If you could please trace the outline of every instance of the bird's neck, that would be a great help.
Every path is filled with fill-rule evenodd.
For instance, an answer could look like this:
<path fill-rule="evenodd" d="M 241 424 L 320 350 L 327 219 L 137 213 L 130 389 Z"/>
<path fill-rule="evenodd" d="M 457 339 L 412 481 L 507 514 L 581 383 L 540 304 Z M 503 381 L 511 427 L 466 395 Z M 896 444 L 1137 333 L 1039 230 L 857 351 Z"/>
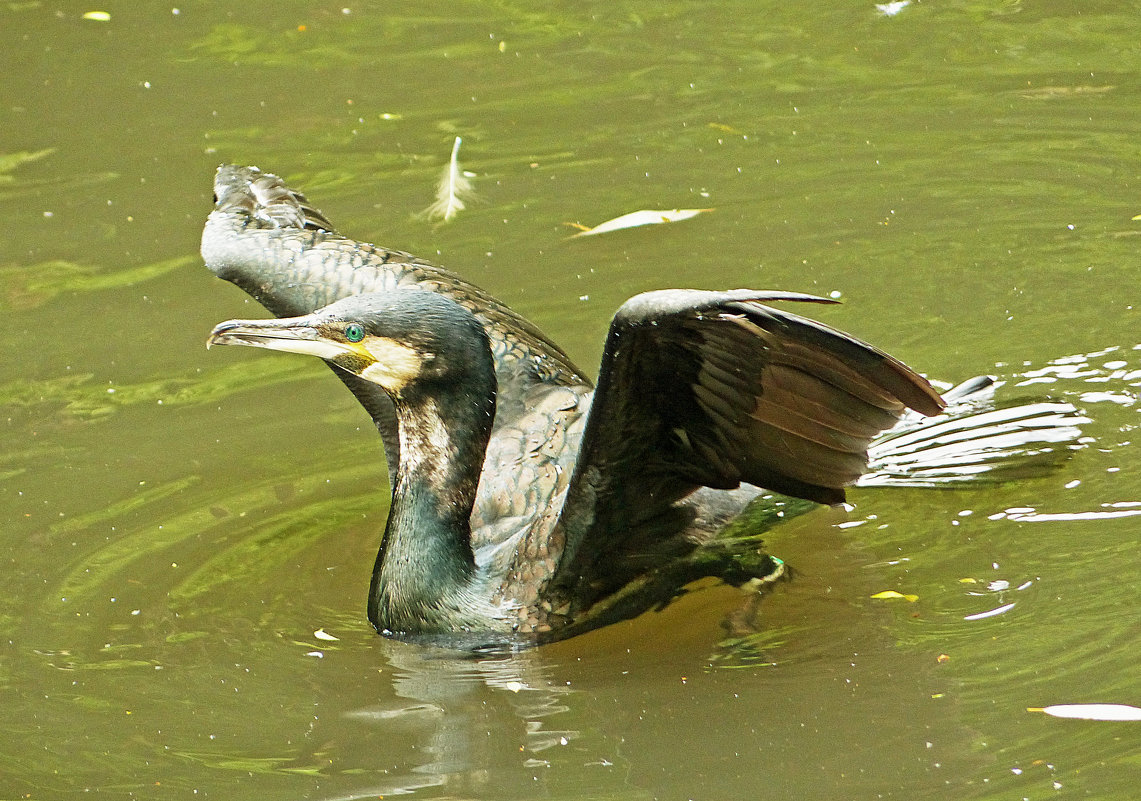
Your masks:
<path fill-rule="evenodd" d="M 490 385 L 474 396 L 468 392 L 478 387 L 464 387 L 465 393 L 424 395 L 395 400 L 400 444 L 400 458 L 387 525 L 372 577 L 368 615 L 377 630 L 405 633 L 459 629 L 487 624 L 478 618 L 477 577 L 471 538 L 470 519 L 494 414 L 495 390 L 493 373 Z"/>

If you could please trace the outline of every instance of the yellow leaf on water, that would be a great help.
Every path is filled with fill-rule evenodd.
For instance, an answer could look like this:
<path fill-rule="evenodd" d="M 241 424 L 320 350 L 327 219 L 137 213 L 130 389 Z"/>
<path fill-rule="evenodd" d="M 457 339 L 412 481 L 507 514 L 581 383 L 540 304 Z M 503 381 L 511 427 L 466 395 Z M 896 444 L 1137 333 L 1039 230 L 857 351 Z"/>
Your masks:
<path fill-rule="evenodd" d="M 1041 708 L 1033 707 L 1027 707 L 1028 712 L 1041 712 L 1055 717 L 1103 721 L 1141 721 L 1141 708 L 1122 704 L 1104 703 L 1092 703 L 1090 704 L 1067 704 L 1053 705 Z"/>
<path fill-rule="evenodd" d="M 1138 214 L 1130 219 L 1134 221 L 1141 220 L 1141 214 Z"/>
<path fill-rule="evenodd" d="M 708 127 L 717 130 L 732 134 L 740 135 L 744 132 L 725 124 L 714 122 L 708 123 Z"/>
<path fill-rule="evenodd" d="M 111 17 L 109 13 L 104 11 L 90 11 L 83 14 L 82 18 L 87 20 L 102 21 L 110 21 Z"/>
<path fill-rule="evenodd" d="M 714 210 L 708 207 L 699 209 L 641 210 L 629 213 L 607 221 L 573 235 L 573 237 L 578 237 L 594 235 L 636 227 L 687 220 L 699 214 Z"/>
<path fill-rule="evenodd" d="M 909 594 L 903 594 L 893 590 L 887 590 L 869 596 L 873 599 L 903 599 L 909 602 L 914 602 L 918 600 L 919 595 Z"/>

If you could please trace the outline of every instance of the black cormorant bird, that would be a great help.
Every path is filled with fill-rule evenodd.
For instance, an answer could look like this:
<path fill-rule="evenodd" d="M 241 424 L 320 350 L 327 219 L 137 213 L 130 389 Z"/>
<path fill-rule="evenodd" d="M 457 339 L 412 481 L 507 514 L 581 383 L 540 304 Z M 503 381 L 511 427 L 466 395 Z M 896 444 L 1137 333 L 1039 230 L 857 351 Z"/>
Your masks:
<path fill-rule="evenodd" d="M 1082 419 L 1068 403 L 1036 403 L 923 425 L 916 415 L 939 416 L 946 403 L 927 381 L 891 356 L 830 327 L 766 304 L 777 302 L 828 303 L 826 299 L 791 292 L 667 290 L 637 295 L 619 308 L 608 334 L 596 389 L 557 346 L 510 309 L 457 276 L 417 258 L 345 238 L 299 194 L 272 175 L 247 167 L 223 166 L 215 181 L 216 206 L 203 233 L 203 256 L 212 270 L 250 292 L 281 319 L 226 321 L 215 328 L 208 343 L 246 345 L 318 356 L 328 362 L 364 405 L 384 438 L 394 493 L 372 580 L 367 614 L 376 628 L 385 633 L 460 641 L 538 641 L 563 637 L 635 613 L 669 597 L 684 581 L 722 569 L 762 577 L 778 570 L 778 562 L 756 551 L 755 541 L 735 550 L 717 535 L 762 489 L 829 505 L 844 501 L 844 489 L 867 473 L 870 445 L 881 476 L 895 472 L 899 483 L 938 483 L 1055 458 L 1077 439 Z M 970 402 L 989 390 L 986 377 L 969 381 L 955 393 Z M 700 558 L 718 549 L 741 558 L 722 562 Z M 899 422 L 911 432 L 883 439 Z"/>

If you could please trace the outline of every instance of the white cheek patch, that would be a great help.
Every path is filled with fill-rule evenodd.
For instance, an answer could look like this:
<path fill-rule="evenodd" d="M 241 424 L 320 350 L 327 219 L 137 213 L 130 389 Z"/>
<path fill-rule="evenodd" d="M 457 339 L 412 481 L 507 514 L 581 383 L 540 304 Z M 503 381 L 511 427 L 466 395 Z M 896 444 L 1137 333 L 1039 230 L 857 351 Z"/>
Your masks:
<path fill-rule="evenodd" d="M 366 339 L 362 344 L 366 350 L 376 361 L 361 372 L 362 377 L 391 391 L 395 391 L 406 385 L 419 375 L 423 357 L 415 350 L 392 339 L 377 337 Z"/>

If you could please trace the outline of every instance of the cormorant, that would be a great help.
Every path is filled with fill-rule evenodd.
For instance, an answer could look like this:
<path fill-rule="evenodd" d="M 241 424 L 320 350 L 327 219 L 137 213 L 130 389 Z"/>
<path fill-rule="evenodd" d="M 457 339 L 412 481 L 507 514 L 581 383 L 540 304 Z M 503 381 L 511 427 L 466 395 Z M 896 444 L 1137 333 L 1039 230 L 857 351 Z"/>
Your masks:
<path fill-rule="evenodd" d="M 680 582 L 725 569 L 739 580 L 779 572 L 779 561 L 757 552 L 755 541 L 734 550 L 718 532 L 764 489 L 828 505 L 844 501 L 844 489 L 868 472 L 868 448 L 876 449 L 878 474 L 896 473 L 898 483 L 941 483 L 1064 454 L 1084 420 L 1069 403 L 1036 403 L 923 425 L 916 415 L 939 416 L 946 403 L 927 381 L 893 357 L 838 330 L 769 305 L 774 302 L 829 303 L 826 299 L 792 292 L 667 290 L 639 294 L 622 305 L 612 321 L 595 389 L 559 348 L 516 313 L 457 276 L 422 260 L 339 236 L 322 214 L 275 176 L 249 167 L 222 166 L 215 181 L 216 205 L 204 232 L 202 253 L 210 269 L 248 291 L 281 319 L 228 321 L 215 327 L 207 344 L 237 344 L 318 356 L 329 363 L 367 409 L 383 436 L 393 484 L 392 504 L 372 578 L 367 615 L 378 631 L 399 636 L 441 637 L 446 641 L 539 641 L 563 637 L 636 613 L 678 591 Z M 966 383 L 954 394 L 970 403 L 993 388 L 986 376 Z M 732 560 L 701 559 L 720 547 Z M 911 433 L 882 438 L 901 422 Z"/>

